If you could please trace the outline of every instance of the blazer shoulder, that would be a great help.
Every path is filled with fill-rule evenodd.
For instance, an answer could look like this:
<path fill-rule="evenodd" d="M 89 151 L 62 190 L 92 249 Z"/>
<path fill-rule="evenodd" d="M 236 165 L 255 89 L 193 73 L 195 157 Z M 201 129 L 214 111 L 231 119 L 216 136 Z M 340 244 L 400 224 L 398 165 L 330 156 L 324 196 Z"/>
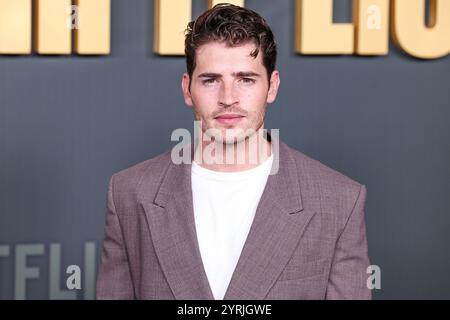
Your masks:
<path fill-rule="evenodd" d="M 297 168 L 299 182 L 306 194 L 311 198 L 319 198 L 328 203 L 333 203 L 337 210 L 342 212 L 347 212 L 351 211 L 356 202 L 361 196 L 365 198 L 367 190 L 365 185 L 326 165 L 295 149 L 290 148 L 291 154 L 295 160 Z"/>
<path fill-rule="evenodd" d="M 290 148 L 293 157 L 297 166 L 298 178 L 303 191 L 307 199 L 321 199 L 323 210 L 329 210 L 344 213 L 345 217 L 351 212 L 357 201 L 360 197 L 365 199 L 366 191 L 366 186 L 363 184 L 324 164 L 319 161 L 308 156 L 297 150 Z"/>
<path fill-rule="evenodd" d="M 129 167 L 121 170 L 113 174 L 112 178 L 114 182 L 115 192 L 120 193 L 132 193 L 136 192 L 144 176 L 149 177 L 155 181 L 159 181 L 168 166 L 170 162 L 171 150 L 169 150 L 152 158 L 143 161 Z"/>

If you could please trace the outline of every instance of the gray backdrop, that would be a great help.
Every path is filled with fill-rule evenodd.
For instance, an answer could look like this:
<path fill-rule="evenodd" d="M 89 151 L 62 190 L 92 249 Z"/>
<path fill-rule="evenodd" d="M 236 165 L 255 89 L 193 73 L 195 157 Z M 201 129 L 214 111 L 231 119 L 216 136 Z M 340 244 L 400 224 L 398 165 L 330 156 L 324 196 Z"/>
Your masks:
<path fill-rule="evenodd" d="M 171 147 L 170 134 L 175 127 L 193 129 L 191 110 L 183 104 L 179 81 L 186 65 L 183 57 L 159 57 L 152 53 L 153 29 L 153 0 L 112 1 L 112 55 L 105 57 L 51 56 L 0 56 L 0 298 L 46 299 L 51 298 L 92 298 L 96 256 L 98 260 L 103 232 L 107 182 L 113 173 L 158 154 Z M 429 61 L 413 59 L 391 46 L 390 55 L 383 57 L 358 57 L 354 56 L 306 57 L 293 53 L 294 1 L 246 0 L 247 6 L 261 13 L 271 24 L 279 45 L 279 68 L 282 78 L 279 98 L 269 109 L 266 124 L 267 128 L 280 128 L 280 137 L 290 145 L 368 186 L 366 219 L 371 262 L 381 267 L 381 290 L 375 290 L 373 298 L 450 298 L 450 219 L 449 214 L 450 164 L 450 57 Z M 82 289 L 71 293 L 64 292 L 68 265 L 79 265 L 82 271 Z M 340 0 L 335 2 L 335 22 L 350 22 L 350 1 Z M 206 7 L 204 0 L 194 0 L 194 15 Z M 22 280 L 25 275 L 35 277 L 24 284 Z M 25 265 L 36 270 L 23 270 Z"/>

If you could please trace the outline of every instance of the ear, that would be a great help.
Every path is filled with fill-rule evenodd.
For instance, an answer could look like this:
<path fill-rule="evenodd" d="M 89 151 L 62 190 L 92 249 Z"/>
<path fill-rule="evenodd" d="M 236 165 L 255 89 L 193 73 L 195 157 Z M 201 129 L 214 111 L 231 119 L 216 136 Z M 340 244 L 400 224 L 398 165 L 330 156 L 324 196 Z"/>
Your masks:
<path fill-rule="evenodd" d="M 193 104 L 191 94 L 189 88 L 190 82 L 190 78 L 188 74 L 186 73 L 184 73 L 182 77 L 182 81 L 181 83 L 184 100 L 186 104 L 187 105 L 191 107 L 193 106 Z"/>
<path fill-rule="evenodd" d="M 280 83 L 280 79 L 279 72 L 278 70 L 274 70 L 271 75 L 270 81 L 270 85 L 267 98 L 267 103 L 271 103 L 275 101 L 278 91 Z"/>

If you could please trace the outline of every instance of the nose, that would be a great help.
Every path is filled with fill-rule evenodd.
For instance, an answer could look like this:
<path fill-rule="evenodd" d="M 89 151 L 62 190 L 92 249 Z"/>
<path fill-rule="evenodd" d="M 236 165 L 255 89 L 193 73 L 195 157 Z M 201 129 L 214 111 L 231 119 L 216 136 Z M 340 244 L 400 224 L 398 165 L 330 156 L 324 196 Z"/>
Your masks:
<path fill-rule="evenodd" d="M 218 100 L 219 105 L 224 106 L 222 107 L 227 107 L 235 105 L 238 101 L 237 95 L 236 94 L 236 90 L 233 82 L 229 82 L 223 81 L 222 84 L 219 95 L 219 102 Z"/>

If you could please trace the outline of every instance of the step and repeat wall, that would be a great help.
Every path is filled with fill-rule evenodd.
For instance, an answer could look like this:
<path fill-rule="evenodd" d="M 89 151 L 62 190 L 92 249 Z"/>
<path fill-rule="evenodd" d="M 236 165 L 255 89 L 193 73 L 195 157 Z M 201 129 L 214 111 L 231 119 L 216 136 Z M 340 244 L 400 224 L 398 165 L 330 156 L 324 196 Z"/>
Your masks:
<path fill-rule="evenodd" d="M 112 174 L 172 148 L 171 133 L 178 128 L 194 129 L 192 109 L 185 106 L 181 91 L 181 77 L 186 68 L 183 53 L 183 31 L 187 22 L 218 1 L 194 0 L 94 0 L 62 1 L 0 0 L 0 299 L 95 299 L 95 281 L 103 237 L 107 184 Z M 249 0 L 233 2 L 257 11 L 269 22 L 276 37 L 281 85 L 277 101 L 268 107 L 266 127 L 279 129 L 280 137 L 284 142 L 367 186 L 366 221 L 370 262 L 380 268 L 381 280 L 373 295 L 375 299 L 450 298 L 450 201 L 450 0 L 313 0 Z"/>

